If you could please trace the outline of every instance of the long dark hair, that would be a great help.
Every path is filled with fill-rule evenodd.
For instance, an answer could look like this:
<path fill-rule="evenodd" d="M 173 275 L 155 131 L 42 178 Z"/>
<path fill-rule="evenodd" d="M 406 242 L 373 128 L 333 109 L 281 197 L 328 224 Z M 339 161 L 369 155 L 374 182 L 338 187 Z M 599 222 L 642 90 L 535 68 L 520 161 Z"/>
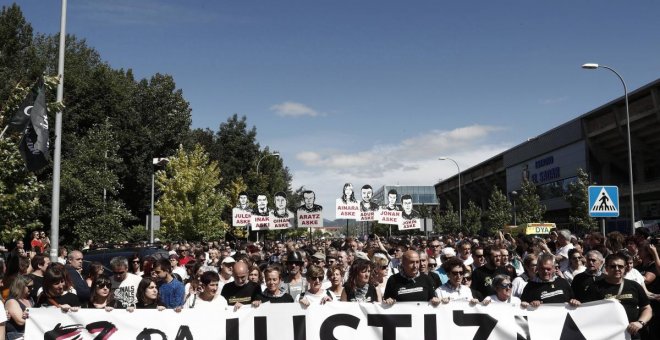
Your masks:
<path fill-rule="evenodd" d="M 365 260 L 358 259 L 354 261 L 349 270 L 349 275 L 345 286 L 349 291 L 353 291 L 356 287 L 356 283 L 358 275 L 365 270 L 369 271 L 370 275 L 372 270 L 372 262 Z M 369 284 L 369 282 L 366 283 Z"/>
<path fill-rule="evenodd" d="M 67 292 L 72 286 L 72 282 L 63 264 L 57 263 L 51 263 L 47 269 L 44 274 L 42 295 L 40 295 L 40 299 L 43 297 L 48 298 L 52 298 L 50 291 L 53 286 L 63 281 L 65 281 L 64 292 Z"/>
<path fill-rule="evenodd" d="M 140 304 L 145 305 L 146 303 L 145 299 L 146 299 L 145 293 L 147 288 L 149 287 L 152 282 L 157 285 L 157 283 L 154 278 L 148 277 L 144 277 L 140 282 L 138 286 L 137 293 L 137 297 L 139 305 Z M 154 302 L 158 302 L 158 296 Z"/>
<path fill-rule="evenodd" d="M 114 302 L 114 295 L 111 290 L 111 285 L 112 285 L 111 281 L 108 277 L 104 275 L 99 275 L 93 282 L 91 287 L 90 302 L 90 307 L 92 307 L 94 303 L 97 296 L 95 290 L 99 288 L 99 286 L 108 285 L 110 292 L 107 297 L 105 303 L 106 301 L 106 306 L 113 306 Z"/>
<path fill-rule="evenodd" d="M 139 271 L 141 270 L 142 266 L 142 262 L 138 254 L 136 253 L 135 253 L 128 258 L 129 265 L 128 266 L 128 271 L 133 274 L 137 274 L 137 271 L 135 271 L 133 265 L 133 261 L 137 260 L 139 265 L 138 270 Z"/>

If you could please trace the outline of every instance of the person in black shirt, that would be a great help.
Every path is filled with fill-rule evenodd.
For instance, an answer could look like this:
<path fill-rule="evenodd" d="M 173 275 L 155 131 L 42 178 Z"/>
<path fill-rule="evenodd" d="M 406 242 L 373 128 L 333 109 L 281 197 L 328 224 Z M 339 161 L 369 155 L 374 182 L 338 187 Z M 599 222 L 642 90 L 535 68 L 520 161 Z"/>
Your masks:
<path fill-rule="evenodd" d="M 588 288 L 587 297 L 586 301 L 592 301 L 612 298 L 618 300 L 623 306 L 627 316 L 629 323 L 627 330 L 631 335 L 633 339 L 640 339 L 639 333 L 646 325 L 650 320 L 652 316 L 652 312 L 648 298 L 644 290 L 638 283 L 631 280 L 624 279 L 624 273 L 626 261 L 624 256 L 615 253 L 607 256 L 606 261 L 605 259 L 607 274 L 604 275 L 604 279 L 596 282 Z"/>
<path fill-rule="evenodd" d="M 596 250 L 590 250 L 586 255 L 587 262 L 585 271 L 576 275 L 571 283 L 571 287 L 577 300 L 582 301 L 588 299 L 587 292 L 590 285 L 603 278 L 601 268 L 604 262 L 603 254 Z"/>
<path fill-rule="evenodd" d="M 537 263 L 537 275 L 534 279 L 530 280 L 523 290 L 520 301 L 529 303 L 533 307 L 537 307 L 544 303 L 568 303 L 573 306 L 579 306 L 581 302 L 573 298 L 573 293 L 570 286 L 566 280 L 554 274 L 556 269 L 554 264 L 555 260 L 553 254 L 545 253 L 539 256 Z"/>
<path fill-rule="evenodd" d="M 293 297 L 286 292 L 281 290 L 281 270 L 279 266 L 275 265 L 271 265 L 266 268 L 264 272 L 266 287 L 260 294 L 258 299 L 252 302 L 252 307 L 258 307 L 262 302 L 281 303 L 290 303 L 294 302 Z"/>
<path fill-rule="evenodd" d="M 57 263 L 52 263 L 47 269 L 44 275 L 42 293 L 39 295 L 34 307 L 43 307 L 54 306 L 60 308 L 63 312 L 72 311 L 76 312 L 81 305 L 77 295 L 69 291 L 72 285 L 64 265 Z"/>
<path fill-rule="evenodd" d="M 259 299 L 260 287 L 255 283 L 248 280 L 248 267 L 245 262 L 239 261 L 234 264 L 233 273 L 234 281 L 224 285 L 221 294 L 227 301 L 228 305 L 234 306 L 234 311 L 238 310 L 243 304 L 250 304 L 254 301 Z"/>
<path fill-rule="evenodd" d="M 492 286 L 492 280 L 496 275 L 501 274 L 509 275 L 511 280 L 515 279 L 515 274 L 512 278 L 510 274 L 503 266 L 501 252 L 500 248 L 496 246 L 489 246 L 482 250 L 487 259 L 486 264 L 475 269 L 472 274 L 472 282 L 471 287 L 479 292 L 484 297 L 492 295 L 496 293 L 494 288 Z"/>
<path fill-rule="evenodd" d="M 429 301 L 432 305 L 436 306 L 440 303 L 440 299 L 436 297 L 433 280 L 427 275 L 420 273 L 419 269 L 420 265 L 419 254 L 415 251 L 409 250 L 404 253 L 402 259 L 402 270 L 397 274 L 390 276 L 386 284 L 385 291 L 383 298 L 383 303 L 390 305 L 398 301 L 404 302 L 411 301 Z"/>

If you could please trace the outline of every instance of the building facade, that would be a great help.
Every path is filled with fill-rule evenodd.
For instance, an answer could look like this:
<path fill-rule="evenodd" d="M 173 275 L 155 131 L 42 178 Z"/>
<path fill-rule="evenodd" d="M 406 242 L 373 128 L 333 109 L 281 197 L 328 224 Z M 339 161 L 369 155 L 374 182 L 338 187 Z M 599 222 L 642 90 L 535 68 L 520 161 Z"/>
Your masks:
<path fill-rule="evenodd" d="M 578 169 L 586 170 L 593 182 L 600 185 L 615 185 L 619 187 L 620 217 L 607 219 L 608 226 L 624 231 L 630 230 L 630 196 L 625 99 L 621 97 L 478 164 L 461 172 L 461 188 L 463 208 L 471 200 L 486 209 L 490 193 L 495 186 L 512 198 L 520 190 L 523 179 L 529 180 L 537 185 L 538 192 L 547 209 L 546 221 L 556 223 L 560 226 L 571 227 L 568 221 L 569 204 L 563 198 L 570 183 L 576 180 Z M 660 79 L 629 93 L 629 102 L 635 206 L 636 221 L 651 225 L 660 220 Z M 458 203 L 458 175 L 436 183 L 435 188 L 441 208 L 450 200 L 455 207 Z"/>

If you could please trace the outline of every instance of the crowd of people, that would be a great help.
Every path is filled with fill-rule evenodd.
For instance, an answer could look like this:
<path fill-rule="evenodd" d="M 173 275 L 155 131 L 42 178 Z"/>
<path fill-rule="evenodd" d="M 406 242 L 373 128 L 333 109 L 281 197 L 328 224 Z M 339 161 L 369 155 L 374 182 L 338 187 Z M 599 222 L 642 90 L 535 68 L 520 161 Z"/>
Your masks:
<path fill-rule="evenodd" d="M 112 309 L 171 309 L 177 312 L 189 308 L 210 310 L 227 309 L 237 310 L 248 305 L 257 308 L 264 303 L 298 303 L 304 307 L 344 301 L 391 305 L 400 302 L 421 301 L 436 306 L 462 300 L 474 305 L 506 304 L 531 310 L 548 303 L 565 303 L 577 308 L 584 303 L 604 299 L 615 299 L 623 305 L 629 322 L 627 329 L 633 339 L 655 339 L 660 333 L 660 323 L 656 314 L 660 312 L 660 260 L 655 244 L 657 239 L 642 231 L 627 237 L 616 231 L 605 235 L 595 231 L 578 237 L 567 230 L 557 230 L 548 235 L 515 237 L 500 233 L 495 237 L 471 237 L 460 234 L 431 237 L 381 238 L 373 234 L 362 239 L 356 238 L 251 242 L 179 242 L 160 245 L 168 252 L 166 257 L 117 256 L 111 259 L 108 270 L 100 263 L 93 261 L 83 273 L 84 252 L 62 249 L 57 262 L 51 262 L 44 252 L 50 242 L 33 242 L 27 250 L 22 242 L 17 242 L 0 265 L 2 300 L 0 307 L 0 339 L 22 339 L 30 308 L 49 307 L 75 312 L 81 308 Z M 35 233 L 32 238 L 42 239 L 41 233 Z"/>

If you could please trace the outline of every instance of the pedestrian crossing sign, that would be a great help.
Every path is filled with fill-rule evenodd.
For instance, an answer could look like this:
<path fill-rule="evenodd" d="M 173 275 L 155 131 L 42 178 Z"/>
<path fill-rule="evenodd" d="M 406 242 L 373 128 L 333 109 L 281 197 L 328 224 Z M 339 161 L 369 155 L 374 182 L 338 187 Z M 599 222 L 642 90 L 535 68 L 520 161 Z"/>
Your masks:
<path fill-rule="evenodd" d="M 618 186 L 589 186 L 588 190 L 589 200 L 589 213 L 591 217 L 619 217 L 619 203 Z"/>

